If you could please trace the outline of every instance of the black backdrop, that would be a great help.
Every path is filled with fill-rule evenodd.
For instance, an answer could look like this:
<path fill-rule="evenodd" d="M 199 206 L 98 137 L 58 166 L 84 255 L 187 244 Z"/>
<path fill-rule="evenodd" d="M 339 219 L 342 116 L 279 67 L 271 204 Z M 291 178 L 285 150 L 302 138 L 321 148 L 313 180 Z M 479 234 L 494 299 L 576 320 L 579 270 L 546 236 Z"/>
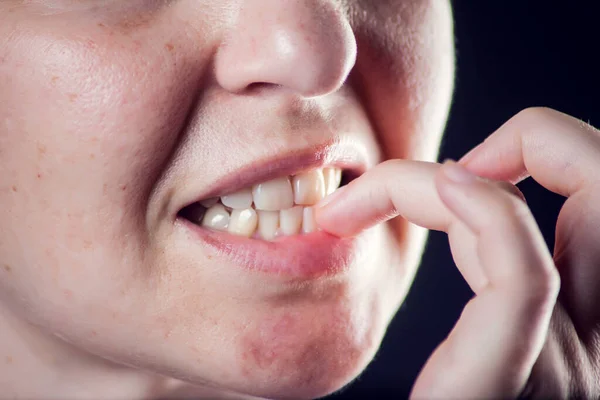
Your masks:
<path fill-rule="evenodd" d="M 545 106 L 557 109 L 600 127 L 600 103 L 595 99 L 600 93 L 600 64 L 596 59 L 600 36 L 600 7 L 595 0 L 546 1 L 530 0 L 453 0 L 457 54 L 457 83 L 453 106 L 440 157 L 458 159 L 518 111 L 529 106 Z M 409 295 L 390 327 L 384 342 L 375 360 L 360 378 L 340 393 L 329 398 L 335 399 L 360 398 L 406 398 L 419 371 L 434 348 L 449 332 L 466 302 L 472 294 L 455 268 L 451 258 L 445 234 L 431 233 L 423 262 Z M 554 224 L 563 200 L 528 179 L 519 186 L 524 193 L 551 249 L 554 242 Z"/>

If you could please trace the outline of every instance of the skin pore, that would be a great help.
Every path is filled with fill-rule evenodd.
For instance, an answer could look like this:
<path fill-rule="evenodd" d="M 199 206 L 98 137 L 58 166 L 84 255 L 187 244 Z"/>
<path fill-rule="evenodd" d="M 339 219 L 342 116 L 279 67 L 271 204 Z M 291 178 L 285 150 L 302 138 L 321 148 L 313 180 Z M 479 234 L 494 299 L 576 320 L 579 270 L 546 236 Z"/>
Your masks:
<path fill-rule="evenodd" d="M 374 357 L 388 324 L 405 295 L 418 265 L 425 240 L 425 230 L 400 219 L 372 228 L 359 236 L 340 274 L 307 280 L 266 275 L 243 269 L 196 239 L 175 219 L 186 198 L 205 195 L 216 183 L 247 167 L 300 154 L 310 155 L 329 145 L 359 147 L 365 169 L 390 158 L 435 161 L 453 89 L 454 61 L 451 9 L 447 0 L 149 0 L 48 0 L 0 1 L 0 265 L 0 387 L 8 398 L 156 398 L 189 395 L 315 398 L 336 391 L 354 379 Z"/>

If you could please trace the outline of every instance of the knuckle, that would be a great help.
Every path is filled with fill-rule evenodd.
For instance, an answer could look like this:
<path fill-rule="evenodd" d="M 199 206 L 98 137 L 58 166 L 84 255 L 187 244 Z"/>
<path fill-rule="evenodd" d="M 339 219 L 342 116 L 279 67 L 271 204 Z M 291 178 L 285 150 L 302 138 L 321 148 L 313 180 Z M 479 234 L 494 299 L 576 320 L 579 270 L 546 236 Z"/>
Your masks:
<path fill-rule="evenodd" d="M 528 142 L 532 140 L 538 146 L 546 146 L 548 143 L 548 137 L 552 136 L 552 132 L 548 129 L 542 129 L 539 127 L 548 125 L 553 126 L 556 121 L 564 120 L 564 115 L 558 111 L 547 107 L 530 107 L 522 110 L 509 120 L 509 124 L 515 129 L 520 132 L 521 140 Z"/>
<path fill-rule="evenodd" d="M 560 113 L 552 108 L 544 107 L 529 107 L 524 109 L 517 113 L 513 119 L 535 122 L 541 119 L 546 119 L 555 117 Z"/>
<path fill-rule="evenodd" d="M 529 133 L 535 133 L 536 136 L 545 135 L 552 135 L 548 129 L 539 129 L 540 123 L 544 121 L 557 124 L 569 122 L 577 129 L 584 134 L 595 139 L 600 139 L 600 130 L 589 123 L 551 108 L 545 107 L 530 107 L 522 110 L 515 115 L 510 121 L 524 129 L 524 134 Z"/>
<path fill-rule="evenodd" d="M 541 269 L 536 269 L 536 272 L 531 274 L 528 278 L 523 280 L 522 291 L 526 298 L 529 305 L 538 310 L 544 311 L 553 306 L 557 298 L 560 287 L 560 277 L 557 271 L 553 268 L 543 268 Z"/>
<path fill-rule="evenodd" d="M 543 269 L 537 273 L 535 289 L 540 298 L 549 298 L 553 300 L 558 293 L 560 286 L 560 276 L 555 268 L 549 268 Z"/>

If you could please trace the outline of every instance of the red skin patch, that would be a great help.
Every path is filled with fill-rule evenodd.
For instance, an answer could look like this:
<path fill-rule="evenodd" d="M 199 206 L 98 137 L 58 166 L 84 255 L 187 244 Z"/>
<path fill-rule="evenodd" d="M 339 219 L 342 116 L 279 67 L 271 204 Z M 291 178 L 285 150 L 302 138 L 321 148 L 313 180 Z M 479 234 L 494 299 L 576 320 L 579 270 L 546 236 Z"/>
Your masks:
<path fill-rule="evenodd" d="M 309 313 L 285 312 L 279 315 L 268 317 L 251 328 L 246 329 L 240 340 L 240 354 L 241 372 L 246 379 L 263 382 L 267 385 L 275 382 L 283 390 L 299 390 L 308 396 L 333 390 L 342 385 L 357 372 L 371 343 L 371 331 L 364 337 L 357 337 L 351 326 L 351 317 L 347 311 L 333 307 L 330 315 L 319 315 L 320 310 L 315 309 L 315 316 Z"/>

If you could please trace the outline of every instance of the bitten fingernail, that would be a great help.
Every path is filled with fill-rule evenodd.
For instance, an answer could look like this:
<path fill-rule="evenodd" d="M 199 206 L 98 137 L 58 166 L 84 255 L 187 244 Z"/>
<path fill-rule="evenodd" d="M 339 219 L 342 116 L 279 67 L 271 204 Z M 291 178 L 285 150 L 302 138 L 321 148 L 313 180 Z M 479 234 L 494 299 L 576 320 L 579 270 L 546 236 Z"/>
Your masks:
<path fill-rule="evenodd" d="M 465 168 L 461 165 L 452 160 L 445 160 L 442 169 L 445 176 L 451 181 L 460 184 L 468 184 L 472 183 L 476 181 L 476 176 L 470 172 Z"/>

